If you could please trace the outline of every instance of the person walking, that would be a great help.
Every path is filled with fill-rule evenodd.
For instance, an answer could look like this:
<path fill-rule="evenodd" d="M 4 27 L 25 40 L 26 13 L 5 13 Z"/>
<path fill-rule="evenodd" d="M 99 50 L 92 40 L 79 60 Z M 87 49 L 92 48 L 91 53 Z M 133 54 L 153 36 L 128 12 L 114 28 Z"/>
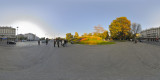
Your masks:
<path fill-rule="evenodd" d="M 156 42 L 159 42 L 159 38 L 156 38 Z"/>
<path fill-rule="evenodd" d="M 54 38 L 54 48 L 56 44 L 56 40 Z"/>
<path fill-rule="evenodd" d="M 61 46 L 63 46 L 62 41 L 62 39 L 60 39 Z"/>
<path fill-rule="evenodd" d="M 136 44 L 138 42 L 136 38 L 135 41 Z"/>
<path fill-rule="evenodd" d="M 64 48 L 64 38 L 62 41 L 62 45 Z"/>
<path fill-rule="evenodd" d="M 40 45 L 40 40 L 38 40 L 38 45 Z"/>
<path fill-rule="evenodd" d="M 46 40 L 46 45 L 48 45 L 48 37 Z"/>
<path fill-rule="evenodd" d="M 65 38 L 64 43 L 64 47 L 67 46 L 67 40 Z"/>
<path fill-rule="evenodd" d="M 59 49 L 59 39 L 55 40 L 57 41 L 57 45 Z"/>

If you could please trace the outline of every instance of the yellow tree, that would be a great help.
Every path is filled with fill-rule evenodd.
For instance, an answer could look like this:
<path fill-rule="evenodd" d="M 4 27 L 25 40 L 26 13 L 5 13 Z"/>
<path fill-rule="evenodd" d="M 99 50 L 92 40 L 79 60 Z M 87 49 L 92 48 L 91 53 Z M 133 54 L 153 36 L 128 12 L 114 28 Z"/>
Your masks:
<path fill-rule="evenodd" d="M 87 36 L 87 33 L 84 33 L 83 36 Z"/>
<path fill-rule="evenodd" d="M 95 32 L 94 31 L 93 36 L 98 36 L 98 34 L 99 33 Z"/>
<path fill-rule="evenodd" d="M 105 30 L 101 35 L 102 39 L 106 39 L 105 40 L 109 38 L 109 35 L 107 30 Z"/>
<path fill-rule="evenodd" d="M 128 32 L 132 29 L 130 28 L 131 24 L 130 20 L 129 20 L 125 17 L 119 17 L 117 18 L 115 19 L 117 20 L 113 20 L 113 22 L 109 25 L 109 29 L 111 34 L 111 37 L 115 39 L 125 39 L 128 34 Z"/>
<path fill-rule="evenodd" d="M 92 33 L 88 33 L 88 36 L 92 36 Z"/>
<path fill-rule="evenodd" d="M 69 40 L 73 38 L 73 35 L 71 33 L 67 33 L 66 35 L 66 39 Z"/>
<path fill-rule="evenodd" d="M 79 36 L 78 32 L 75 32 L 74 38 L 80 37 Z"/>

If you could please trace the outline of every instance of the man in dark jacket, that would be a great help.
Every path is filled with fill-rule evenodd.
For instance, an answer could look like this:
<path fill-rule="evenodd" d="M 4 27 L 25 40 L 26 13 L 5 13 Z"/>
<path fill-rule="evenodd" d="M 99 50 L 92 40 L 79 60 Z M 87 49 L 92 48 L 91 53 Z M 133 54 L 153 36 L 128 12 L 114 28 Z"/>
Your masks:
<path fill-rule="evenodd" d="M 67 46 L 67 40 L 65 38 L 64 43 L 64 47 Z"/>
<path fill-rule="evenodd" d="M 48 45 L 48 37 L 46 40 L 46 45 Z"/>
<path fill-rule="evenodd" d="M 56 40 L 54 38 L 54 48 L 56 44 Z"/>
<path fill-rule="evenodd" d="M 59 39 L 55 40 L 57 41 L 57 45 L 59 48 Z"/>
<path fill-rule="evenodd" d="M 40 45 L 40 40 L 38 40 L 38 45 Z"/>

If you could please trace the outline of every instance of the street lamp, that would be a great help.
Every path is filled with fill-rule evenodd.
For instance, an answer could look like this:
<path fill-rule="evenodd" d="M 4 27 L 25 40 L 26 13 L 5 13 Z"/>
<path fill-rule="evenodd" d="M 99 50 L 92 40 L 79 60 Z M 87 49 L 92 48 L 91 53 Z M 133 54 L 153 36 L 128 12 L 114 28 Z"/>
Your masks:
<path fill-rule="evenodd" d="M 18 40 L 18 29 L 19 27 L 17 25 L 17 42 Z"/>

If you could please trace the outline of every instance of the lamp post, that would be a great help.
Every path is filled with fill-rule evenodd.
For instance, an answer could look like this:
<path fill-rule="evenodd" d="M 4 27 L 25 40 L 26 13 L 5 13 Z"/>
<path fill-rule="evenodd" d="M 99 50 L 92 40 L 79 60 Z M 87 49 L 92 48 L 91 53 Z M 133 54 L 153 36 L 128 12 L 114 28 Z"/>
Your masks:
<path fill-rule="evenodd" d="M 18 41 L 18 29 L 19 27 L 17 25 L 17 43 Z"/>

